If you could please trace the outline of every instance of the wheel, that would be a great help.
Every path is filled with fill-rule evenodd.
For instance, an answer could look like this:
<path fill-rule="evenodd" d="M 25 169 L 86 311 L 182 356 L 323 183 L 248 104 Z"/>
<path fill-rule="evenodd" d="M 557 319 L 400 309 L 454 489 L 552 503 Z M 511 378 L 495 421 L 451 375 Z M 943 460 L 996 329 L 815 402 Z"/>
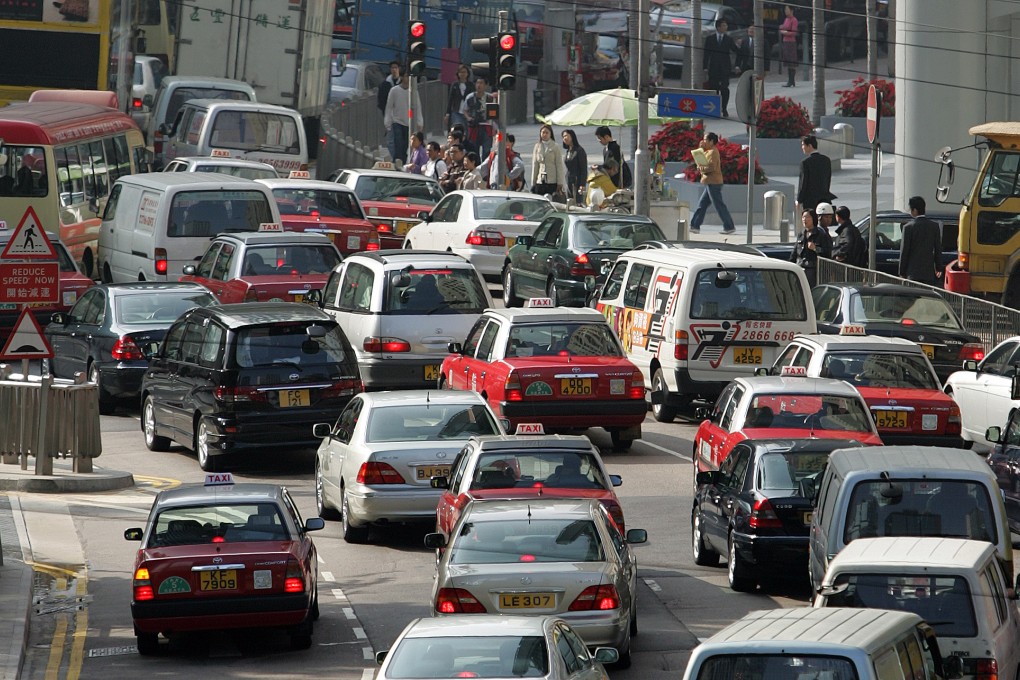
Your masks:
<path fill-rule="evenodd" d="M 95 274 L 94 259 L 91 250 L 85 250 L 82 259 L 82 272 L 91 279 L 96 279 Z"/>
<path fill-rule="evenodd" d="M 612 669 L 627 669 L 631 667 L 632 663 L 632 659 L 631 650 L 629 649 L 624 653 L 620 653 L 618 661 L 612 665 Z"/>
<path fill-rule="evenodd" d="M 547 284 L 547 296 L 552 300 L 552 304 L 557 307 L 563 306 L 562 302 L 560 298 L 559 291 L 554 279 L 550 279 Z"/>
<path fill-rule="evenodd" d="M 310 620 L 298 626 L 290 635 L 290 646 L 292 650 L 306 650 L 310 648 L 312 644 L 312 624 Z"/>
<path fill-rule="evenodd" d="M 214 472 L 219 471 L 222 467 L 221 456 L 211 455 L 209 447 L 209 432 L 208 425 L 199 417 L 197 427 L 194 438 L 194 450 L 198 459 L 199 464 L 202 470 L 208 472 Z"/>
<path fill-rule="evenodd" d="M 652 381 L 652 392 L 659 392 L 661 396 L 660 403 L 657 404 L 653 403 L 652 408 L 653 417 L 659 422 L 668 423 L 673 422 L 677 414 L 677 408 L 667 403 L 670 393 L 661 368 L 655 371 Z"/>
<path fill-rule="evenodd" d="M 163 452 L 169 449 L 171 442 L 170 438 L 156 435 L 155 409 L 152 396 L 146 397 L 143 407 L 142 417 L 145 445 L 151 451 Z"/>
<path fill-rule="evenodd" d="M 634 440 L 632 439 L 622 439 L 622 433 L 618 430 L 611 430 L 610 433 L 614 451 L 620 451 L 620 452 L 629 450 L 633 444 Z"/>
<path fill-rule="evenodd" d="M 513 277 L 509 263 L 504 267 L 503 276 L 503 287 L 504 303 L 506 307 L 521 307 L 523 304 L 523 300 L 515 294 Z"/>
<path fill-rule="evenodd" d="M 317 513 L 320 518 L 333 520 L 337 519 L 338 514 L 335 509 L 327 505 L 324 495 L 324 485 L 320 466 L 317 461 L 315 473 L 315 493 Z"/>
<path fill-rule="evenodd" d="M 349 517 L 349 503 L 346 494 L 346 489 L 342 488 L 342 495 L 341 519 L 342 525 L 342 536 L 347 543 L 364 543 L 368 537 L 368 527 L 355 527 L 351 525 Z"/>
<path fill-rule="evenodd" d="M 145 656 L 152 656 L 157 654 L 159 650 L 159 641 L 158 634 L 152 633 L 139 633 L 136 637 L 137 648 L 140 655 Z"/>
<path fill-rule="evenodd" d="M 751 575 L 748 567 L 740 558 L 731 535 L 728 542 L 728 581 L 732 590 L 739 592 L 749 592 L 754 591 L 757 585 L 755 578 Z"/>
<path fill-rule="evenodd" d="M 104 263 L 102 270 L 101 278 L 103 283 L 112 283 L 112 273 L 108 264 L 109 263 Z"/>
<path fill-rule="evenodd" d="M 702 531 L 700 509 L 696 506 L 692 513 L 692 551 L 695 564 L 701 566 L 717 566 L 719 561 L 720 555 L 706 545 Z"/>
<path fill-rule="evenodd" d="M 104 392 L 100 380 L 100 375 L 98 367 L 95 363 L 90 363 L 88 367 L 88 381 L 97 385 L 99 409 L 100 414 L 105 415 L 113 414 L 117 402 L 110 395 Z"/>
<path fill-rule="evenodd" d="M 313 604 L 311 610 L 310 615 L 311 621 L 317 621 L 320 617 L 318 590 L 317 584 L 316 583 L 314 594 Z"/>
<path fill-rule="evenodd" d="M 630 636 L 633 637 L 638 635 L 638 612 L 635 603 L 632 607 L 632 611 L 629 628 Z"/>

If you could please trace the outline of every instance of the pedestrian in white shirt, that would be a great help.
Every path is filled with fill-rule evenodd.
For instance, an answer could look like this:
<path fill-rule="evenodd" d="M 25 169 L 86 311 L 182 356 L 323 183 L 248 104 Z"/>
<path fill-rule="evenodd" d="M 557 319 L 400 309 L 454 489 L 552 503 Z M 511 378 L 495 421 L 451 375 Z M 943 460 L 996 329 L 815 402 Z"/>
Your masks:
<path fill-rule="evenodd" d="M 415 92 L 414 102 L 411 102 L 408 76 L 405 72 L 401 77 L 400 83 L 391 89 L 388 96 L 386 110 L 384 116 L 384 125 L 390 134 L 389 151 L 395 165 L 402 166 L 408 157 L 408 148 L 410 127 L 417 131 L 423 131 L 423 122 L 420 98 Z M 408 111 L 410 107 L 413 117 L 412 126 L 408 125 Z"/>

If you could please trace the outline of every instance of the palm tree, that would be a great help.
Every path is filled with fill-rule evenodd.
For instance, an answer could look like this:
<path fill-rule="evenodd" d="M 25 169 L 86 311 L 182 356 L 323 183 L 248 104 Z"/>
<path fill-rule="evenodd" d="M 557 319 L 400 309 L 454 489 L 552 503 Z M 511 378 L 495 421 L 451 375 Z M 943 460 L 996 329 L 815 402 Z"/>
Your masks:
<path fill-rule="evenodd" d="M 825 113 L 825 61 L 826 57 L 825 46 L 823 0 L 812 0 L 812 87 L 813 91 L 812 122 L 817 127 L 820 123 L 821 118 Z"/>

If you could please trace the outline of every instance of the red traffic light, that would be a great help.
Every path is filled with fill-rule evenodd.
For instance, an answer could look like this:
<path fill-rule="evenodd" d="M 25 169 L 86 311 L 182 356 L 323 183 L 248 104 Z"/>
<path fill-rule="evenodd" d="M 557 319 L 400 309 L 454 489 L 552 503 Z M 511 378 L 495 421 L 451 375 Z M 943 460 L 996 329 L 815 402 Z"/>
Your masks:
<path fill-rule="evenodd" d="M 500 36 L 499 42 L 500 48 L 504 51 L 511 51 L 515 49 L 516 45 L 516 37 L 512 34 L 507 33 Z"/>
<path fill-rule="evenodd" d="M 424 36 L 425 32 L 425 26 L 424 22 L 417 21 L 411 23 L 410 29 L 410 33 L 412 37 L 416 38 L 420 38 Z"/>

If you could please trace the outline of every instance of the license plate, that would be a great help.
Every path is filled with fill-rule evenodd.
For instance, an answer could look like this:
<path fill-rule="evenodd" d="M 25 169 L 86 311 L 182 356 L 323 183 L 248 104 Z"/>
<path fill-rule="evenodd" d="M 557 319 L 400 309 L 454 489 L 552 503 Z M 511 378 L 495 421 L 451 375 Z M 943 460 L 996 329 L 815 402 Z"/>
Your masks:
<path fill-rule="evenodd" d="M 279 403 L 281 407 L 301 407 L 310 405 L 309 389 L 297 389 L 295 390 L 279 390 Z"/>
<path fill-rule="evenodd" d="M 395 223 L 395 233 L 398 235 L 405 235 L 409 230 L 416 223 L 405 221 L 399 221 Z"/>
<path fill-rule="evenodd" d="M 810 525 L 813 520 L 813 512 L 808 511 L 803 513 L 803 525 Z"/>
<path fill-rule="evenodd" d="M 507 249 L 511 248 L 515 245 L 516 241 L 516 237 L 505 237 L 506 247 Z"/>
<path fill-rule="evenodd" d="M 747 365 L 761 364 L 763 361 L 763 352 L 761 347 L 733 347 L 734 364 Z"/>
<path fill-rule="evenodd" d="M 206 592 L 215 591 L 236 590 L 238 587 L 236 570 L 225 570 L 223 571 L 207 571 L 199 572 L 200 582 L 200 591 Z"/>
<path fill-rule="evenodd" d="M 448 477 L 450 472 L 450 465 L 424 465 L 415 467 L 415 475 L 417 480 L 430 480 L 434 477 Z"/>
<path fill-rule="evenodd" d="M 424 366 L 424 381 L 432 381 L 439 380 L 441 365 L 437 364 L 428 364 Z"/>
<path fill-rule="evenodd" d="M 500 593 L 500 609 L 552 609 L 555 605 L 555 595 L 551 593 Z"/>
<path fill-rule="evenodd" d="M 564 396 L 590 396 L 593 392 L 592 383 L 592 379 L 588 378 L 562 378 L 560 382 L 560 393 Z"/>
<path fill-rule="evenodd" d="M 880 411 L 875 411 L 876 417 L 876 423 L 879 428 L 907 428 L 907 412 L 903 411 L 888 411 L 882 410 Z"/>
<path fill-rule="evenodd" d="M 0 303 L 0 311 L 9 311 L 18 309 L 18 303 Z"/>
<path fill-rule="evenodd" d="M 293 301 L 299 303 L 304 301 L 304 295 L 302 294 L 295 294 L 293 297 Z"/>
<path fill-rule="evenodd" d="M 923 344 L 922 343 L 921 347 L 924 353 L 930 361 L 935 358 L 935 349 L 933 345 Z"/>

